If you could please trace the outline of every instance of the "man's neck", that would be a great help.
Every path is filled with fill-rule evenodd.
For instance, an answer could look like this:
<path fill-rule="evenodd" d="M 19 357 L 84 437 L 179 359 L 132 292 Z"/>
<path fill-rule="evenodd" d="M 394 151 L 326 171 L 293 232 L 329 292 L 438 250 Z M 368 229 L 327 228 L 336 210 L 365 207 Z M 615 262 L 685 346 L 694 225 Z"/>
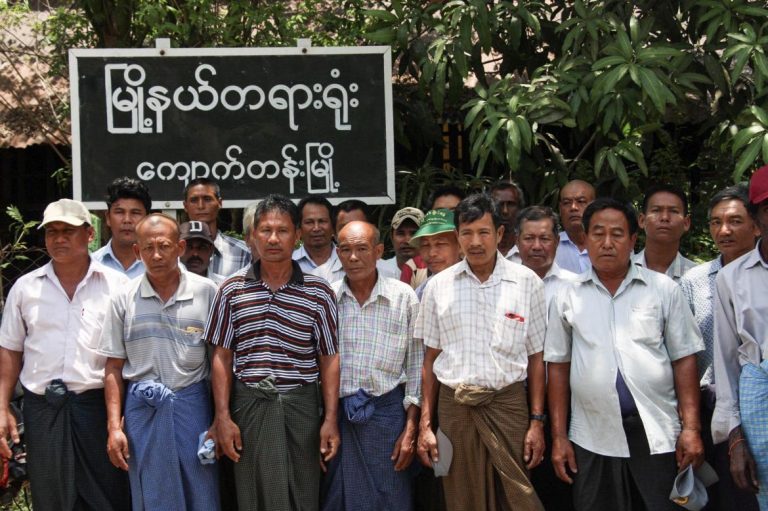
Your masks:
<path fill-rule="evenodd" d="M 260 261 L 260 275 L 261 279 L 273 292 L 286 284 L 291 278 L 293 274 L 293 267 L 292 260 L 289 259 L 285 261 L 274 262 Z"/>
<path fill-rule="evenodd" d="M 509 253 L 509 252 L 514 246 L 516 242 L 516 236 L 508 236 L 504 235 L 498 245 L 498 248 L 501 253 L 505 255 Z"/>
<path fill-rule="evenodd" d="M 217 221 L 213 220 L 215 221 L 209 222 L 207 224 L 209 228 L 211 235 L 211 236 L 214 240 L 217 236 L 218 231 L 217 228 Z"/>
<path fill-rule="evenodd" d="M 536 270 L 534 270 L 534 271 L 540 279 L 544 279 L 551 268 L 551 266 L 543 268 Z"/>
<path fill-rule="evenodd" d="M 600 281 L 613 297 L 617 291 L 629 272 L 629 267 L 627 266 L 623 271 L 615 274 L 601 272 L 595 269 L 595 273 Z"/>
<path fill-rule="evenodd" d="M 318 266 L 323 264 L 331 258 L 333 248 L 332 243 L 318 248 L 313 248 L 305 245 L 305 250 L 308 254 L 314 263 Z"/>
<path fill-rule="evenodd" d="M 677 256 L 679 247 L 679 243 L 672 244 L 670 243 L 657 243 L 652 240 L 647 240 L 644 253 L 646 266 L 650 269 L 664 274 L 674 261 Z"/>
<path fill-rule="evenodd" d="M 90 264 L 90 257 L 88 256 L 79 261 L 64 265 L 56 263 L 56 261 L 52 261 L 53 270 L 61 285 L 70 300 L 72 299 L 79 284 L 85 277 L 88 271 Z"/>
<path fill-rule="evenodd" d="M 493 260 L 489 263 L 482 266 L 474 266 L 468 263 L 470 268 L 479 281 L 482 283 L 488 280 L 488 279 L 493 272 L 497 263 L 496 259 L 497 255 L 495 253 Z"/>
<path fill-rule="evenodd" d="M 759 244 L 759 253 L 761 256 L 764 262 L 768 262 L 768 241 L 766 241 L 766 238 L 762 238 Z"/>
<path fill-rule="evenodd" d="M 174 269 L 176 270 L 164 275 L 158 276 L 151 275 L 147 273 L 147 278 L 150 284 L 164 303 L 168 301 L 176 292 L 179 286 L 181 274 L 179 268 Z"/>
<path fill-rule="evenodd" d="M 351 281 L 347 276 L 347 284 L 354 297 L 361 306 L 368 300 L 377 281 L 378 275 L 375 270 L 370 277 L 360 280 Z"/>
<path fill-rule="evenodd" d="M 585 250 L 586 244 L 586 235 L 582 227 L 577 228 L 571 228 L 570 230 L 566 229 L 566 232 L 570 241 L 581 251 Z"/>
<path fill-rule="evenodd" d="M 115 242 L 114 237 L 110 242 L 112 252 L 117 260 L 126 271 L 135 263 L 137 259 L 132 245 L 126 245 Z"/>

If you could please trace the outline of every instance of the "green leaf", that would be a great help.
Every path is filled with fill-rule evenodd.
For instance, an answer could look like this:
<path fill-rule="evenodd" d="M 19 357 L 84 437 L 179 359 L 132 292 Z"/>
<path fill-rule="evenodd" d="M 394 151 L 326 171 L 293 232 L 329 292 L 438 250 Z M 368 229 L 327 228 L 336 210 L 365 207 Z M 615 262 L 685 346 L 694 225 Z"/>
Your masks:
<path fill-rule="evenodd" d="M 594 71 L 602 69 L 606 67 L 621 64 L 626 62 L 625 58 L 618 56 L 610 56 L 599 59 L 592 66 L 592 70 Z"/>
<path fill-rule="evenodd" d="M 738 159 L 732 176 L 735 183 L 741 181 L 743 174 L 750 166 L 754 165 L 756 157 L 761 151 L 763 143 L 765 137 L 754 139 Z"/>
<path fill-rule="evenodd" d="M 757 52 L 753 52 L 753 59 L 756 68 L 763 77 L 768 78 L 768 58 L 763 53 Z"/>
<path fill-rule="evenodd" d="M 475 119 L 478 114 L 483 108 L 486 103 L 484 100 L 478 100 L 476 104 L 469 110 L 465 118 L 464 123 L 466 127 L 472 125 Z"/>
<path fill-rule="evenodd" d="M 390 44 L 395 41 L 396 34 L 395 30 L 391 27 L 388 27 L 366 33 L 365 38 L 373 42 L 383 43 Z"/>
<path fill-rule="evenodd" d="M 526 152 L 530 152 L 531 148 L 532 141 L 533 135 L 531 128 L 527 120 L 523 116 L 517 115 L 514 119 L 519 129 L 523 146 Z"/>
<path fill-rule="evenodd" d="M 623 29 L 617 32 L 617 38 L 618 46 L 620 50 L 626 61 L 632 60 L 633 54 L 632 47 L 629 39 L 625 31 Z"/>
<path fill-rule="evenodd" d="M 764 163 L 768 163 L 768 133 L 767 133 L 763 136 L 762 149 L 762 159 Z"/>
<path fill-rule="evenodd" d="M 389 11 L 383 10 L 378 10 L 366 9 L 362 11 L 363 15 L 367 17 L 379 19 L 385 21 L 394 23 L 399 21 L 397 16 Z"/>
<path fill-rule="evenodd" d="M 631 39 L 634 44 L 639 44 L 639 32 L 638 21 L 635 15 L 631 16 L 629 21 L 630 33 Z"/>
<path fill-rule="evenodd" d="M 651 70 L 643 68 L 639 68 L 639 72 L 644 92 L 648 95 L 655 106 L 660 113 L 663 113 L 665 109 L 665 95 L 663 90 L 665 87 Z"/>
<path fill-rule="evenodd" d="M 743 147 L 750 143 L 756 136 L 765 131 L 764 127 L 757 125 L 753 125 L 739 131 L 733 138 L 733 146 L 732 151 L 734 155 Z"/>
<path fill-rule="evenodd" d="M 750 111 L 755 117 L 764 127 L 768 127 L 768 113 L 762 108 L 756 105 L 750 106 Z"/>

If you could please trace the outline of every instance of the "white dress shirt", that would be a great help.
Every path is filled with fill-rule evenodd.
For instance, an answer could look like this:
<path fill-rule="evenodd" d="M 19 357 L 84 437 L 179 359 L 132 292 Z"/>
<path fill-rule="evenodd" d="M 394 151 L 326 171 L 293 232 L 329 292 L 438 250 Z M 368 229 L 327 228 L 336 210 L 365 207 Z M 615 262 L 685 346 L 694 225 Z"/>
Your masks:
<path fill-rule="evenodd" d="M 528 357 L 542 351 L 546 324 L 546 309 L 543 283 L 535 273 L 526 267 L 509 262 L 498 251 L 493 272 L 486 281 L 481 284 L 465 259 L 433 276 L 425 287 L 414 336 L 423 339 L 426 346 L 442 350 L 433 367 L 434 374 L 440 382 L 453 388 L 462 383 L 478 385 L 495 391 L 527 378 Z"/>
<path fill-rule="evenodd" d="M 665 274 L 678 283 L 682 277 L 687 271 L 696 266 L 695 262 L 683 256 L 678 252 L 675 258 L 668 268 Z M 647 268 L 647 264 L 645 256 L 645 248 L 632 256 L 632 260 L 636 265 Z"/>
<path fill-rule="evenodd" d="M 566 231 L 559 232 L 560 241 L 556 253 L 555 261 L 560 268 L 579 274 L 584 272 L 591 268 L 591 263 L 586 249 L 580 251 L 578 246 L 571 241 Z"/>
<path fill-rule="evenodd" d="M 717 275 L 714 308 L 715 341 L 714 346 L 714 369 L 717 399 L 712 421 L 713 441 L 717 443 L 727 440 L 730 431 L 741 424 L 739 405 L 738 383 L 742 367 L 749 363 L 759 366 L 768 356 L 768 264 L 761 256 L 759 251 L 760 243 L 765 243 L 763 238 L 756 248 L 724 267 Z"/>
<path fill-rule="evenodd" d="M 105 318 L 110 306 L 110 294 L 127 287 L 129 280 L 126 276 L 105 266 L 92 258 L 87 273 L 77 287 L 72 299 L 68 297 L 55 273 L 51 262 L 19 278 L 9 292 L 0 329 L 0 346 L 13 351 L 22 352 L 24 361 L 19 378 L 22 385 L 35 394 L 44 394 L 46 386 L 54 379 L 60 379 L 75 393 L 102 388 L 106 358 L 97 352 Z"/>
<path fill-rule="evenodd" d="M 613 457 L 629 457 L 629 449 L 623 427 L 616 382 L 619 369 L 633 397 L 646 433 L 651 454 L 673 452 L 681 428 L 678 414 L 672 362 L 702 350 L 704 346 L 692 314 L 678 285 L 662 274 L 629 264 L 629 271 L 615 294 L 611 295 L 592 270 L 580 275 L 553 300 L 550 309 L 545 346 L 545 362 L 570 363 L 571 417 L 569 436 L 572 441 L 590 452 Z"/>
<path fill-rule="evenodd" d="M 403 404 L 406 409 L 412 404 L 420 407 L 421 391 L 421 372 L 424 350 L 421 341 L 413 336 L 414 326 L 418 312 L 419 303 L 415 293 L 410 286 L 397 280 L 379 275 L 370 296 L 361 306 L 350 290 L 345 278 L 331 285 L 337 297 L 339 319 L 338 326 L 338 336 L 341 372 L 340 377 L 340 397 L 352 396 L 361 388 L 373 396 L 381 396 L 405 382 L 405 395 Z"/>
<path fill-rule="evenodd" d="M 511 249 L 506 253 L 505 258 L 510 261 L 518 264 L 522 264 L 522 260 L 520 255 L 518 245 L 513 245 Z"/>
<path fill-rule="evenodd" d="M 577 274 L 561 268 L 554 262 L 542 280 L 544 284 L 545 297 L 547 307 L 548 309 L 552 300 L 560 291 L 560 290 L 570 282 L 574 282 L 577 278 Z"/>

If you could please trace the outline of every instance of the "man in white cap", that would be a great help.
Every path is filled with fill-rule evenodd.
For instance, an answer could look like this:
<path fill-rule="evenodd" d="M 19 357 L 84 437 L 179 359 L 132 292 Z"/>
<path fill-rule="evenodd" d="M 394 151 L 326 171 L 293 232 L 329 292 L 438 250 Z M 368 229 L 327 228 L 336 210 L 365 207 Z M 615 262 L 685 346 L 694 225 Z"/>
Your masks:
<path fill-rule="evenodd" d="M 20 440 L 15 417 L 9 409 L 9 400 L 18 379 L 25 390 L 23 403 L 28 470 L 34 510 L 54 511 L 79 509 L 124 510 L 131 508 L 127 475 L 111 465 L 106 453 L 107 437 L 103 377 L 106 358 L 96 352 L 112 294 L 127 285 L 128 278 L 91 258 L 88 252 L 88 244 L 93 235 L 90 213 L 82 203 L 66 198 L 47 205 L 41 227 L 45 232 L 45 245 L 51 260 L 48 264 L 19 278 L 9 293 L 0 330 L 0 457 L 10 457 L 7 438 L 17 444 Z"/>
<path fill-rule="evenodd" d="M 419 227 L 424 218 L 424 213 L 419 209 L 412 207 L 406 207 L 397 211 L 393 217 L 391 223 L 391 236 L 393 248 L 395 254 L 392 258 L 382 261 L 379 270 L 387 277 L 399 279 L 404 266 L 417 254 L 415 247 L 410 244 L 411 239 Z M 426 278 L 426 269 L 423 273 L 422 283 Z M 414 289 L 419 286 L 411 283 Z M 424 266 L 423 263 L 418 266 Z"/>

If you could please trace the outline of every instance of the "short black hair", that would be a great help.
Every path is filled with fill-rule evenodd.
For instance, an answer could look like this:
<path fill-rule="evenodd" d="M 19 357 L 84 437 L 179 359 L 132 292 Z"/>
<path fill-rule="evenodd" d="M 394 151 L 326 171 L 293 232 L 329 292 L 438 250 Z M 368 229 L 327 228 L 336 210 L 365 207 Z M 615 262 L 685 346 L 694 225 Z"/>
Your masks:
<path fill-rule="evenodd" d="M 457 206 L 454 213 L 454 220 L 457 230 L 462 223 L 471 223 L 483 217 L 486 213 L 490 213 L 493 221 L 494 227 L 497 229 L 502 226 L 502 220 L 495 202 L 487 193 L 477 193 L 464 198 Z"/>
<path fill-rule="evenodd" d="M 625 217 L 629 226 L 630 235 L 638 234 L 639 228 L 636 210 L 631 204 L 622 202 L 610 197 L 602 197 L 597 199 L 588 205 L 583 214 L 582 221 L 585 233 L 589 231 L 589 224 L 592 216 L 597 212 L 607 209 L 614 209 L 620 211 Z"/>
<path fill-rule="evenodd" d="M 146 213 L 150 213 L 151 209 L 151 198 L 148 189 L 144 183 L 135 179 L 123 176 L 115 179 L 107 186 L 107 198 L 106 202 L 109 210 L 114 203 L 121 199 L 134 199 L 140 201 L 144 206 Z"/>
<path fill-rule="evenodd" d="M 299 212 L 299 225 L 303 217 L 303 209 L 308 204 L 312 204 L 322 206 L 326 208 L 333 228 L 335 231 L 335 220 L 334 209 L 331 203 L 324 196 L 318 195 L 313 195 L 302 198 L 298 204 L 297 208 Z"/>
<path fill-rule="evenodd" d="M 424 211 L 429 211 L 433 209 L 433 206 L 437 198 L 450 195 L 455 196 L 462 200 L 466 198 L 466 193 L 459 187 L 452 185 L 446 185 L 435 188 L 429 196 L 425 205 Z"/>
<path fill-rule="evenodd" d="M 288 198 L 279 194 L 270 194 L 265 198 L 255 207 L 252 229 L 256 229 L 262 216 L 268 213 L 275 211 L 288 214 L 294 226 L 298 228 L 301 220 L 299 210 L 295 204 Z"/>
<path fill-rule="evenodd" d="M 371 223 L 368 209 L 368 205 L 364 202 L 360 200 L 356 199 L 350 199 L 342 202 L 337 205 L 334 216 L 334 224 L 338 218 L 338 214 L 341 212 L 349 212 L 357 210 L 361 211 L 365 217 L 367 222 Z"/>
<path fill-rule="evenodd" d="M 742 182 L 725 188 L 716 193 L 710 200 L 708 204 L 708 216 L 710 216 L 713 209 L 721 202 L 728 200 L 738 200 L 742 202 L 749 213 L 750 206 L 749 195 L 748 197 L 749 186 L 747 182 Z"/>
<path fill-rule="evenodd" d="M 489 190 L 491 194 L 496 191 L 502 190 L 511 189 L 515 190 L 518 198 L 518 208 L 525 208 L 526 201 L 524 193 L 520 185 L 515 181 L 511 179 L 502 179 L 493 184 Z"/>
<path fill-rule="evenodd" d="M 683 190 L 678 186 L 671 184 L 661 183 L 663 184 L 656 184 L 652 185 L 647 189 L 642 202 L 642 209 L 643 213 L 647 212 L 648 203 L 653 195 L 662 192 L 670 193 L 680 198 L 683 205 L 683 215 L 687 216 L 689 212 L 688 201 L 687 196 Z"/>
<path fill-rule="evenodd" d="M 204 186 L 210 186 L 214 188 L 214 193 L 217 199 L 221 200 L 221 193 L 220 186 L 217 181 L 207 178 L 200 177 L 202 178 L 196 178 L 191 181 L 185 186 L 183 194 L 184 200 L 186 200 L 190 189 L 195 186 L 201 185 Z"/>
<path fill-rule="evenodd" d="M 556 237 L 558 236 L 559 215 L 554 212 L 552 208 L 545 206 L 538 206 L 534 205 L 525 208 L 520 211 L 517 216 L 515 229 L 517 234 L 519 235 L 522 229 L 523 223 L 527 221 L 538 221 L 548 219 L 552 221 L 553 225 L 553 232 Z"/>

